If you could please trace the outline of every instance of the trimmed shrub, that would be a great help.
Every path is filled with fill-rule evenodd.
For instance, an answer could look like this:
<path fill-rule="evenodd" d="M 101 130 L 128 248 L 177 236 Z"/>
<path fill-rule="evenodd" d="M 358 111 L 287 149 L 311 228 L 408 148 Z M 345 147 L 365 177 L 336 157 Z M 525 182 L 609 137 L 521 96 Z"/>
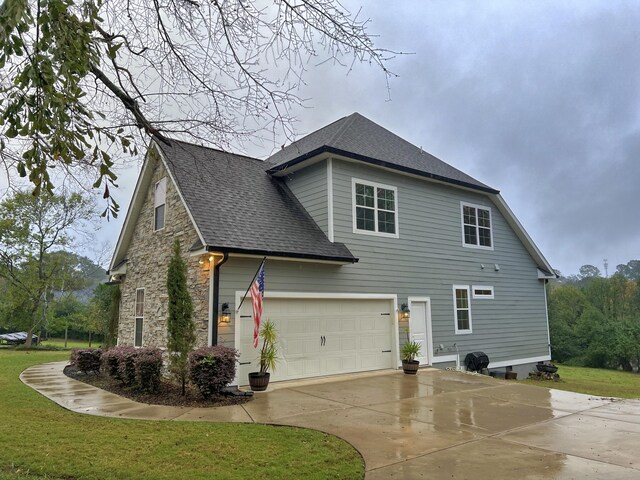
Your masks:
<path fill-rule="evenodd" d="M 99 373 L 101 364 L 102 349 L 73 349 L 71 356 L 70 363 L 80 371 L 86 373 Z"/>
<path fill-rule="evenodd" d="M 135 373 L 136 383 L 136 387 L 143 391 L 152 392 L 156 392 L 159 388 L 163 365 L 162 352 L 156 348 L 146 348 L 144 349 L 139 349 L 134 358 Z"/>
<path fill-rule="evenodd" d="M 123 385 L 146 391 L 155 392 L 159 388 L 163 363 L 161 350 L 157 348 L 146 347 L 144 348 L 137 348 L 129 346 L 113 347 L 102 354 L 102 368 L 109 376 L 120 381 Z"/>
<path fill-rule="evenodd" d="M 208 398 L 212 395 L 218 393 L 235 378 L 236 365 L 239 353 L 236 349 L 219 345 L 217 346 L 200 348 L 194 351 L 189 354 L 190 379 L 199 389 L 204 398 Z"/>
<path fill-rule="evenodd" d="M 102 353 L 102 370 L 108 374 L 112 378 L 121 381 L 118 368 L 120 355 L 119 350 L 122 348 L 128 348 L 126 347 L 114 347 Z"/>

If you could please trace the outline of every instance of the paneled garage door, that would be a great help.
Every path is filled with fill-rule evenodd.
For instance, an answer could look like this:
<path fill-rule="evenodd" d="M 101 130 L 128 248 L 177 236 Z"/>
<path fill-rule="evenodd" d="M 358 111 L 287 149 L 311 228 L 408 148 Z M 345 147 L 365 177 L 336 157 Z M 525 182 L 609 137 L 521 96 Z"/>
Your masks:
<path fill-rule="evenodd" d="M 265 298 L 263 318 L 273 320 L 279 335 L 280 359 L 276 371 L 272 373 L 272 381 L 285 380 L 389 368 L 394 367 L 392 348 L 394 321 L 392 300 L 365 299 Z M 246 384 L 249 372 L 259 370 L 259 349 L 254 349 L 252 344 L 253 330 L 253 319 L 250 298 L 246 299 L 236 320 L 240 323 L 238 344 L 241 355 L 238 379 L 241 385 Z"/>

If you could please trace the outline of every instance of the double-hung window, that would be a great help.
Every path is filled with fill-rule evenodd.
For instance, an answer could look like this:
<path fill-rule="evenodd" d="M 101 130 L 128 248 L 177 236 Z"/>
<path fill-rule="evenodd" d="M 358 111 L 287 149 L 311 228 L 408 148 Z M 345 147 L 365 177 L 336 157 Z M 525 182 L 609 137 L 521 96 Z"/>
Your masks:
<path fill-rule="evenodd" d="M 144 308 L 145 292 L 144 288 L 140 288 L 136 290 L 135 309 L 134 339 L 134 346 L 139 347 L 143 347 L 143 334 L 144 312 Z"/>
<path fill-rule="evenodd" d="M 166 176 L 159 181 L 155 184 L 154 195 L 154 231 L 160 230 L 164 228 L 165 224 L 165 217 L 166 195 Z"/>
<path fill-rule="evenodd" d="M 461 203 L 463 235 L 463 245 L 469 247 L 489 249 L 493 249 L 492 231 L 491 208 L 465 203 Z"/>
<path fill-rule="evenodd" d="M 454 304 L 455 326 L 455 334 L 472 333 L 472 324 L 470 303 L 469 286 L 465 285 L 464 286 L 454 285 L 453 288 Z"/>
<path fill-rule="evenodd" d="M 353 228 L 355 233 L 361 233 L 393 237 L 398 238 L 398 219 L 397 188 L 392 186 L 383 185 L 354 178 L 352 183 L 353 187 L 353 213 L 354 223 Z"/>

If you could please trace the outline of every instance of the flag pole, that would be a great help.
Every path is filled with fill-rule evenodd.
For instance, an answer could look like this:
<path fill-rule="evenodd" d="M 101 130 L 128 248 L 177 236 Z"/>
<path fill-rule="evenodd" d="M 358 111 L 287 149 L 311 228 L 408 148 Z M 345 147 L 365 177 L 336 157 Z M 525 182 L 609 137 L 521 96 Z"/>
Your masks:
<path fill-rule="evenodd" d="M 267 257 L 265 256 L 259 266 L 243 297 L 240 303 L 237 308 L 236 312 L 238 312 L 240 309 L 256 278 L 266 260 Z"/>

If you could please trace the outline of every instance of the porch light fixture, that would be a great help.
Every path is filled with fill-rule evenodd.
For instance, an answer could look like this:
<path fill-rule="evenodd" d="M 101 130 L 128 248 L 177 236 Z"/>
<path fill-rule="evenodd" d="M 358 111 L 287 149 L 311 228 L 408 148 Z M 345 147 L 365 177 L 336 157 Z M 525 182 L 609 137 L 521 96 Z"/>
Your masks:
<path fill-rule="evenodd" d="M 410 317 L 410 311 L 408 305 L 405 303 L 403 303 L 400 308 L 399 311 L 400 315 L 400 319 L 404 320 L 408 320 Z"/>
<path fill-rule="evenodd" d="M 219 317 L 219 324 L 229 324 L 230 322 L 231 316 L 231 312 L 229 308 L 229 304 L 227 303 L 223 303 L 221 309 L 221 313 Z"/>
<path fill-rule="evenodd" d="M 201 265 L 203 265 L 205 262 L 204 258 L 202 257 L 201 256 L 198 262 Z"/>

